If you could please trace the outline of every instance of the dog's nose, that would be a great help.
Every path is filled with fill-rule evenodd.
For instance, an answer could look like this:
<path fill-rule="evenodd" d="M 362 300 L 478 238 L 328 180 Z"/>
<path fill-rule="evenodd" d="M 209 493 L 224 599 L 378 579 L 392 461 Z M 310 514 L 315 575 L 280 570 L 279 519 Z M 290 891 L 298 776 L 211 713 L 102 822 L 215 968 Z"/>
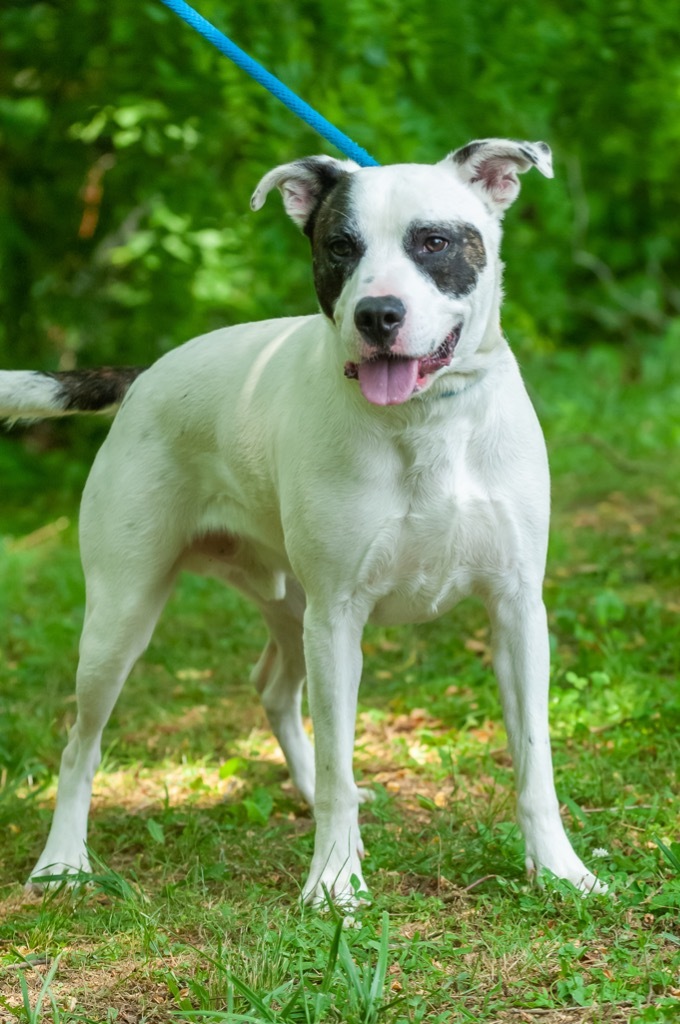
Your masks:
<path fill-rule="evenodd" d="M 357 304 L 354 315 L 354 321 L 358 330 L 366 341 L 373 345 L 383 348 L 389 348 L 393 343 L 399 327 L 403 322 L 407 311 L 401 300 L 394 296 L 384 296 L 363 298 Z"/>

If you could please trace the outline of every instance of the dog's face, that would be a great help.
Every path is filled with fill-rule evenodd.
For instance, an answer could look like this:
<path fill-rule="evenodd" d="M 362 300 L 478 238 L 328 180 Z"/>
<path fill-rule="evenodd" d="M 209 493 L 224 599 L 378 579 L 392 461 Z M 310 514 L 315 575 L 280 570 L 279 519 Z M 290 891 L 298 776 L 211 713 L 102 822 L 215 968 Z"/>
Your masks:
<path fill-rule="evenodd" d="M 304 230 L 312 244 L 315 287 L 323 313 L 337 326 L 347 376 L 358 380 L 364 398 L 376 405 L 401 404 L 426 391 L 480 344 L 496 301 L 500 280 L 499 250 L 502 214 L 520 191 L 516 173 L 534 167 L 551 176 L 550 149 L 543 143 L 517 143 L 502 139 L 471 143 L 435 166 L 401 165 L 360 169 L 350 162 L 314 157 L 277 168 L 264 177 L 253 197 L 252 208 L 259 209 L 271 187 L 280 187 L 288 213 Z"/>

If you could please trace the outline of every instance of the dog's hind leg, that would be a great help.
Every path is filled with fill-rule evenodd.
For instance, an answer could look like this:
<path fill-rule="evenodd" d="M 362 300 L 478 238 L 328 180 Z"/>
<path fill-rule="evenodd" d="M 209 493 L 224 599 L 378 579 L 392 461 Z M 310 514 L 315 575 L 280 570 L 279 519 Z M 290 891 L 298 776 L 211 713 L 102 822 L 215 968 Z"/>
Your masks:
<path fill-rule="evenodd" d="M 90 869 L 86 846 L 88 815 L 94 775 L 100 760 L 101 735 L 124 683 L 135 662 L 147 646 L 172 584 L 172 575 L 167 573 L 140 587 L 134 565 L 128 565 L 129 573 L 118 573 L 118 580 L 125 578 L 130 585 L 125 589 L 113 585 L 113 581 L 101 579 L 93 586 L 88 585 L 88 599 L 76 681 L 77 715 L 62 757 L 55 812 L 47 843 L 30 875 L 29 885 L 38 886 L 41 880 Z"/>
<path fill-rule="evenodd" d="M 270 726 L 281 747 L 293 782 L 309 806 L 313 806 L 315 778 L 313 747 L 304 729 L 301 714 L 302 693 L 305 675 L 305 662 L 303 640 L 304 595 L 297 582 L 288 579 L 285 600 L 265 602 L 257 602 L 267 626 L 270 637 L 250 677 L 260 695 Z"/>
<path fill-rule="evenodd" d="M 530 876 L 539 875 L 542 869 L 547 869 L 557 876 L 568 880 L 581 890 L 600 892 L 607 888 L 584 865 L 573 849 L 562 824 L 554 783 L 548 724 L 549 649 L 546 613 L 540 596 L 533 599 L 526 596 L 512 598 L 505 596 L 488 603 L 493 627 L 494 666 L 500 689 L 510 750 L 513 760 L 518 798 L 518 816 L 526 847 L 526 865 Z"/>
<path fill-rule="evenodd" d="M 315 766 L 313 746 L 304 728 L 301 713 L 302 694 L 306 671 L 303 638 L 303 621 L 305 601 L 302 589 L 293 578 L 287 578 L 286 599 L 274 602 L 256 601 L 269 631 L 270 637 L 251 675 L 251 679 L 260 695 L 269 723 L 285 757 L 292 781 L 310 807 L 314 806 L 315 784 Z M 357 788 L 357 797 L 360 804 L 374 800 L 374 794 L 369 788 Z"/>

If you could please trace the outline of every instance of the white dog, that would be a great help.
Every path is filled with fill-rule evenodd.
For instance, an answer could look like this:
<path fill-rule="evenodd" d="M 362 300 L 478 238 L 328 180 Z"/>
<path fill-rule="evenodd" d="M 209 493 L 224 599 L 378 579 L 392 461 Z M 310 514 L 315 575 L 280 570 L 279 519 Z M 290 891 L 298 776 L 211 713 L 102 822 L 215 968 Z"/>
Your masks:
<path fill-rule="evenodd" d="M 296 786 L 316 814 L 315 850 L 303 898 L 317 904 L 329 895 L 349 905 L 363 888 L 358 807 L 362 799 L 352 769 L 357 694 L 362 670 L 361 638 L 365 623 L 424 622 L 442 615 L 470 593 L 483 598 L 493 625 L 494 661 L 516 775 L 519 817 L 530 875 L 547 869 L 585 891 L 603 888 L 576 855 L 563 829 L 554 788 L 548 728 L 549 646 L 542 590 L 549 517 L 549 476 L 542 432 L 499 324 L 502 266 L 499 257 L 502 214 L 519 193 L 518 173 L 533 167 L 552 177 L 550 148 L 545 144 L 489 139 L 470 143 L 434 166 L 406 165 L 367 168 L 321 156 L 274 168 L 260 182 L 251 204 L 259 210 L 272 187 L 280 188 L 286 210 L 311 240 L 315 285 L 323 314 L 234 326 L 200 337 L 166 355 L 134 381 L 113 371 L 50 375 L 26 371 L 0 374 L 0 415 L 14 419 L 61 415 L 115 404 L 128 391 L 87 481 L 82 503 L 81 544 L 88 597 L 77 678 L 78 715 L 62 760 L 56 811 L 47 844 L 31 875 L 34 879 L 89 868 L 85 843 L 92 782 L 99 761 L 101 734 L 129 671 L 145 648 L 179 571 L 188 569 L 218 577 L 242 591 L 261 609 L 271 637 L 252 675 Z M 306 676 L 316 750 L 302 728 L 300 701 Z"/>

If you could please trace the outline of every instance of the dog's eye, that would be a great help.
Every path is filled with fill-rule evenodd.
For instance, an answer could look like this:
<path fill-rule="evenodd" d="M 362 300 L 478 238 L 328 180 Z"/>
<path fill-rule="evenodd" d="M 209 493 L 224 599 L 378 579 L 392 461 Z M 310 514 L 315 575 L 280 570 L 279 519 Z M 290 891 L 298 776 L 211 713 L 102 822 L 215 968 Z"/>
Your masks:
<path fill-rule="evenodd" d="M 425 238 L 423 242 L 423 249 L 430 253 L 438 253 L 443 251 L 449 247 L 449 240 L 439 235 L 430 235 Z"/>
<path fill-rule="evenodd" d="M 346 238 L 334 238 L 328 244 L 329 252 L 334 256 L 340 258 L 347 258 L 354 254 L 354 246 L 351 240 Z"/>

